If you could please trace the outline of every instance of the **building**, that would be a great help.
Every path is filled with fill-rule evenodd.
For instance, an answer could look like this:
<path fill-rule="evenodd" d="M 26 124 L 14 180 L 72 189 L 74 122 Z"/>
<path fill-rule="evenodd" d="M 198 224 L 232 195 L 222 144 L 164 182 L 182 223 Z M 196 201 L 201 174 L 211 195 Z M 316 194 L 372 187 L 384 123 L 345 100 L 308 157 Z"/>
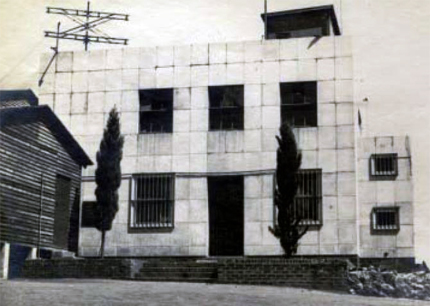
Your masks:
<path fill-rule="evenodd" d="M 307 212 L 305 223 L 312 227 L 300 242 L 299 255 L 347 255 L 365 257 L 414 258 L 412 192 L 410 155 L 407 137 L 372 137 L 366 134 L 367 102 L 358 99 L 354 89 L 353 38 L 343 36 L 332 5 L 307 9 L 272 13 L 262 16 L 267 25 L 267 40 L 145 48 L 132 48 L 60 53 L 54 71 L 49 72 L 41 89 L 41 102 L 51 106 L 91 156 L 95 156 L 109 110 L 115 105 L 120 111 L 125 144 L 122 165 L 123 179 L 120 191 L 120 209 L 111 232 L 107 233 L 106 254 L 114 256 L 250 256 L 283 254 L 279 243 L 268 230 L 275 220 L 273 198 L 277 143 L 275 137 L 282 121 L 288 120 L 295 125 L 295 134 L 303 155 L 301 183 L 297 205 Z M 101 236 L 93 226 L 92 209 L 95 199 L 94 167 L 89 167 L 84 173 L 84 180 L 79 255 L 96 256 Z"/>
<path fill-rule="evenodd" d="M 0 141 L 1 145 L 0 156 L 0 203 L 0 232 L 2 277 L 7 278 L 16 276 L 24 260 L 33 250 L 40 249 L 39 254 L 55 251 L 69 251 L 76 252 L 78 247 L 81 168 L 93 164 L 83 150 L 48 106 L 37 106 L 37 99 L 32 91 L 21 91 L 0 91 Z"/>

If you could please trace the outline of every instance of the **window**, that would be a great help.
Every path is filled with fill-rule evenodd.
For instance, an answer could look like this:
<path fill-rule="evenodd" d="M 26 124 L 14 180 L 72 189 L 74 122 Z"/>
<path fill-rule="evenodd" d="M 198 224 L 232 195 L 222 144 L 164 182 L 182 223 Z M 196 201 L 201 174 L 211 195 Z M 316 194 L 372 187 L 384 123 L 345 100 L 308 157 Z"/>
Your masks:
<path fill-rule="evenodd" d="M 174 207 L 174 178 L 173 174 L 152 174 L 148 175 L 138 175 L 133 177 L 133 190 L 130 211 L 130 229 L 133 230 L 169 230 L 173 229 L 174 223 L 173 219 Z"/>
<path fill-rule="evenodd" d="M 317 127 L 317 82 L 296 82 L 292 83 L 280 83 L 281 101 L 281 122 L 286 122 L 295 127 Z"/>
<path fill-rule="evenodd" d="M 243 130 L 244 126 L 244 112 L 243 108 L 244 102 L 244 92 L 243 85 L 235 85 L 233 86 L 213 86 L 209 87 L 209 99 L 210 103 L 209 118 L 209 130 Z"/>
<path fill-rule="evenodd" d="M 173 129 L 173 89 L 152 89 L 148 90 L 139 90 L 140 106 L 140 133 L 171 133 Z"/>
<path fill-rule="evenodd" d="M 330 28 L 330 24 L 335 35 L 340 35 L 340 30 L 332 4 L 325 6 L 315 7 L 262 14 L 263 21 L 267 23 L 267 39 L 284 39 L 302 37 L 323 36 L 327 36 L 331 34 Z"/>
<path fill-rule="evenodd" d="M 88 228 L 92 228 L 96 227 L 97 217 L 97 202 L 83 202 L 82 207 L 81 223 L 81 227 Z"/>
<path fill-rule="evenodd" d="M 68 244 L 68 238 L 70 217 L 71 201 L 71 182 L 70 178 L 60 175 L 56 175 L 55 198 L 54 226 L 54 238 L 53 236 L 54 245 L 63 248 L 67 248 Z"/>
<path fill-rule="evenodd" d="M 399 207 L 378 207 L 373 209 L 372 214 L 372 218 L 371 222 L 372 226 L 372 231 L 377 234 L 378 233 L 390 233 L 399 231 L 400 227 L 399 222 Z"/>
<path fill-rule="evenodd" d="M 393 154 L 372 154 L 369 161 L 369 165 L 370 171 L 369 170 L 371 180 L 395 180 L 398 174 L 397 158 L 397 154 L 395 153 Z"/>
<path fill-rule="evenodd" d="M 305 225 L 314 227 L 318 227 L 322 226 L 322 173 L 321 169 L 304 169 L 298 171 L 297 175 L 298 187 L 295 199 L 295 205 L 293 211 L 297 218 L 302 217 L 301 225 Z M 276 217 L 274 222 L 277 222 Z"/>
<path fill-rule="evenodd" d="M 295 214 L 303 216 L 301 224 L 306 225 L 322 225 L 322 179 L 321 181 L 322 174 L 320 169 L 307 169 L 305 170 L 301 170 L 297 173 L 298 187 L 295 202 Z"/>

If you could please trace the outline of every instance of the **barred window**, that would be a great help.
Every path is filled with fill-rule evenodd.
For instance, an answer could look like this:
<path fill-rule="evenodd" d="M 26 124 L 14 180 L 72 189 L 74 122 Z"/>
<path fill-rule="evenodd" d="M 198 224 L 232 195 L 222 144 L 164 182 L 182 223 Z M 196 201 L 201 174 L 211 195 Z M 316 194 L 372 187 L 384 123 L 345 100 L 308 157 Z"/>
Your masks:
<path fill-rule="evenodd" d="M 301 224 L 306 225 L 322 225 L 322 174 L 321 169 L 304 169 L 297 172 L 298 188 L 295 200 L 295 214 L 302 216 L 302 220 Z"/>
<path fill-rule="evenodd" d="M 295 199 L 293 212 L 298 219 L 301 215 L 301 225 L 306 225 L 316 227 L 322 226 L 322 173 L 321 169 L 302 169 L 297 173 L 298 187 Z M 277 222 L 276 217 L 274 222 Z M 276 206 L 275 211 L 276 213 Z"/>
<path fill-rule="evenodd" d="M 148 230 L 165 229 L 173 229 L 174 225 L 174 178 L 173 174 L 152 174 L 148 175 L 137 175 L 133 177 L 133 189 L 130 210 L 130 229 Z"/>
<path fill-rule="evenodd" d="M 380 232 L 395 232 L 400 229 L 399 220 L 399 207 L 378 207 L 373 209 L 372 214 L 372 230 L 377 233 Z"/>
<path fill-rule="evenodd" d="M 244 90 L 243 85 L 234 85 L 232 86 L 213 86 L 209 87 L 209 100 L 210 104 L 209 117 L 209 130 L 243 130 L 244 126 L 244 111 L 243 107 L 244 103 Z"/>
<path fill-rule="evenodd" d="M 92 202 L 86 201 L 82 203 L 81 226 L 82 227 L 86 227 L 91 228 L 96 227 L 97 217 L 96 219 L 97 209 L 97 202 L 93 201 Z"/>
<path fill-rule="evenodd" d="M 171 133 L 173 130 L 173 89 L 148 89 L 148 90 L 139 90 L 140 108 L 140 133 Z"/>
<path fill-rule="evenodd" d="M 281 99 L 281 123 L 286 122 L 295 127 L 317 127 L 317 82 L 295 82 L 291 83 L 280 83 Z"/>
<path fill-rule="evenodd" d="M 369 161 L 370 174 L 370 178 L 374 180 L 395 180 L 398 174 L 398 164 L 397 166 L 398 161 L 397 154 L 393 153 L 394 154 L 372 154 Z"/>

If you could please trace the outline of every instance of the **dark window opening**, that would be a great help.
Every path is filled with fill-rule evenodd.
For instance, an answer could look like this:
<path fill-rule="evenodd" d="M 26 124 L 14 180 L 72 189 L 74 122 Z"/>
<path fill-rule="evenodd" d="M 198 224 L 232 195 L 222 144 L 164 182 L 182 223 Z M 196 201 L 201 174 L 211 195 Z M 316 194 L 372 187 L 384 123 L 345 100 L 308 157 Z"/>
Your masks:
<path fill-rule="evenodd" d="M 373 233 L 377 234 L 380 233 L 394 233 L 400 230 L 399 219 L 399 207 L 379 207 L 373 209 L 372 213 L 372 217 L 371 224 Z"/>
<path fill-rule="evenodd" d="M 210 103 L 209 118 L 209 130 L 244 130 L 244 90 L 243 85 L 234 85 L 232 86 L 213 86 L 209 87 L 209 99 Z"/>
<path fill-rule="evenodd" d="M 97 210 L 97 202 L 93 201 L 95 202 L 83 202 L 82 206 L 81 227 L 88 228 L 95 228 L 97 224 L 98 219 L 97 216 L 98 211 Z"/>
<path fill-rule="evenodd" d="M 67 249 L 68 245 L 69 223 L 70 219 L 71 185 L 71 180 L 68 178 L 61 175 L 56 175 L 55 198 L 55 203 L 54 226 L 54 238 L 53 240 L 55 245 L 64 249 Z"/>
<path fill-rule="evenodd" d="M 277 12 L 262 14 L 263 21 L 267 23 L 267 39 L 283 39 L 303 37 L 318 37 L 331 35 L 331 26 L 333 30 L 333 34 L 340 35 L 340 28 L 332 5 L 324 6 Z"/>
<path fill-rule="evenodd" d="M 174 178 L 173 174 L 152 174 L 150 175 L 141 175 L 133 177 L 133 192 L 130 210 L 130 230 L 136 230 L 173 229 L 174 225 Z"/>
<path fill-rule="evenodd" d="M 295 82 L 293 83 L 280 83 L 281 101 L 281 123 L 287 122 L 294 127 L 317 127 L 317 82 Z"/>
<path fill-rule="evenodd" d="M 396 153 L 391 154 L 372 154 L 369 161 L 369 165 L 370 171 L 369 170 L 371 180 L 395 180 L 398 174 L 398 157 Z"/>
<path fill-rule="evenodd" d="M 139 90 L 140 106 L 140 133 L 172 133 L 173 129 L 173 89 L 151 89 L 147 90 Z"/>
<path fill-rule="evenodd" d="M 304 225 L 318 228 L 323 225 L 322 210 L 322 173 L 321 169 L 304 169 L 298 171 L 296 178 L 298 186 L 293 209 L 293 213 L 297 219 L 301 219 L 300 225 Z M 275 224 L 278 222 L 277 217 L 277 210 L 275 206 Z"/>

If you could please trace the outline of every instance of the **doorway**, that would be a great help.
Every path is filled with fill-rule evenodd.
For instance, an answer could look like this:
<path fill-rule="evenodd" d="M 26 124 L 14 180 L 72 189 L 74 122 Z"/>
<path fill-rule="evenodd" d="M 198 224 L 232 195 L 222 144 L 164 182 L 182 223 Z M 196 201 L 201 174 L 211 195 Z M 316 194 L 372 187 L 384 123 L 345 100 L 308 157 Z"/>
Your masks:
<path fill-rule="evenodd" d="M 209 213 L 209 256 L 243 256 L 244 250 L 244 181 L 243 176 L 218 176 L 216 177 L 208 177 Z"/>

